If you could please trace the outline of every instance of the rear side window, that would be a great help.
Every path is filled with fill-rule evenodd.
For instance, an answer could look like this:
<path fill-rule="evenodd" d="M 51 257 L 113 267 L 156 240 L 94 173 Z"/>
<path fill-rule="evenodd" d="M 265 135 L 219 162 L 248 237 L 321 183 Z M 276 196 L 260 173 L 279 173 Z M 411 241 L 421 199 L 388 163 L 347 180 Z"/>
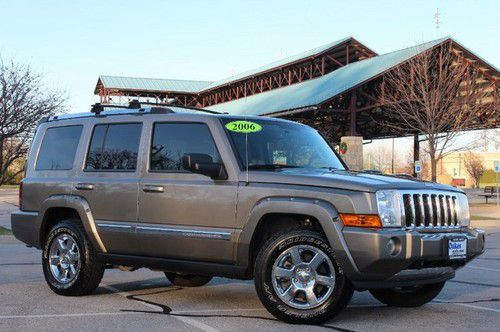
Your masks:
<path fill-rule="evenodd" d="M 150 170 L 155 171 L 168 171 L 183 170 L 182 163 L 182 157 L 184 154 L 195 153 L 206 154 L 212 157 L 213 162 L 222 162 L 208 127 L 204 124 L 198 123 L 156 123 L 154 127 L 152 145 L 150 155 Z"/>
<path fill-rule="evenodd" d="M 76 126 L 53 127 L 46 130 L 42 143 L 36 164 L 35 170 L 72 170 L 75 156 L 78 145 L 80 139 L 83 126 L 81 125 L 74 125 Z"/>
<path fill-rule="evenodd" d="M 129 123 L 125 124 L 114 124 L 96 125 L 93 132 L 85 168 L 87 170 L 128 171 L 132 171 L 136 169 L 138 152 L 142 125 L 138 123 Z"/>

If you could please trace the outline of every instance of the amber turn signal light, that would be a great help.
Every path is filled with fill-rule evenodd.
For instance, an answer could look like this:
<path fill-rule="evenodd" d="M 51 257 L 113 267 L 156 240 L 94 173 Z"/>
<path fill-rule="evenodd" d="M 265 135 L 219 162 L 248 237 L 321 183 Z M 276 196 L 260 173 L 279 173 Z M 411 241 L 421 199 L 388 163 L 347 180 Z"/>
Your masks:
<path fill-rule="evenodd" d="M 381 222 L 378 215 L 362 214 L 340 214 L 340 218 L 345 226 L 359 227 L 376 228 L 381 228 L 382 226 Z"/>

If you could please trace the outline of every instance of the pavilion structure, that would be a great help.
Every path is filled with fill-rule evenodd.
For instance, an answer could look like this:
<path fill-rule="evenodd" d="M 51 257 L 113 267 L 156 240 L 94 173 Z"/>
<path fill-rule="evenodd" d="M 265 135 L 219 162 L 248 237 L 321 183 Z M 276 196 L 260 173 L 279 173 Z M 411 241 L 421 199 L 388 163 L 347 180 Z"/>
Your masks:
<path fill-rule="evenodd" d="M 113 103 L 137 99 L 195 107 L 241 115 L 252 115 L 282 117 L 307 123 L 322 131 L 334 143 L 344 142 L 348 148 L 343 158 L 353 169 L 360 169 L 362 165 L 362 155 L 363 139 L 371 139 L 401 136 L 400 132 L 383 125 L 386 115 L 377 95 L 383 80 L 383 75 L 421 53 L 447 44 L 463 65 L 475 66 L 482 73 L 485 89 L 490 92 L 491 102 L 498 104 L 499 72 L 497 68 L 479 57 L 449 37 L 435 40 L 419 45 L 380 55 L 353 38 L 349 37 L 216 82 L 100 76 L 95 89 L 95 94 L 100 96 L 101 103 Z M 492 122 L 487 119 L 481 118 L 474 129 L 499 127 L 500 123 Z M 403 133 L 416 136 L 415 143 L 418 148 L 418 133 Z M 415 159 L 419 159 L 416 151 Z"/>

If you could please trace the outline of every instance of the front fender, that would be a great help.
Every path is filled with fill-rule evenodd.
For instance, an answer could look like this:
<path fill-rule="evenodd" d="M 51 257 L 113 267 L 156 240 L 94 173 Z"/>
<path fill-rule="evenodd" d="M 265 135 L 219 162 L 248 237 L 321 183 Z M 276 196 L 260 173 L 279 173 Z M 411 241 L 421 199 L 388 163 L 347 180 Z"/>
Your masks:
<path fill-rule="evenodd" d="M 100 249 L 100 251 L 105 253 L 106 249 L 97 231 L 94 219 L 91 212 L 90 206 L 86 199 L 80 196 L 72 195 L 53 195 L 46 199 L 41 206 L 37 221 L 39 229 L 42 229 L 43 223 L 47 221 L 45 217 L 48 210 L 52 208 L 70 208 L 75 210 L 78 214 L 81 220 L 87 234 L 92 243 L 95 247 Z"/>
<path fill-rule="evenodd" d="M 330 203 L 322 200 L 307 198 L 273 197 L 263 199 L 256 203 L 250 214 L 247 222 L 241 232 L 237 250 L 237 265 L 248 266 L 250 263 L 250 245 L 255 231 L 263 216 L 273 213 L 294 214 L 298 214 L 307 215 L 316 218 L 319 222 L 334 252 L 338 264 L 348 277 L 353 273 L 358 272 L 358 269 L 348 249 L 342 234 L 342 230 L 343 226 L 339 219 L 337 209 Z"/>

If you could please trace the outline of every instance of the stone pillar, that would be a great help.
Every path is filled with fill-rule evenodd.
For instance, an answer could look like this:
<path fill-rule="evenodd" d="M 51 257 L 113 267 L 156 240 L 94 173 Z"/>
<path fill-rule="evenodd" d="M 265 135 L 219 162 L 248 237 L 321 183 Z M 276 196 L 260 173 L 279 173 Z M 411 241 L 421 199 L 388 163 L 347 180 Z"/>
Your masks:
<path fill-rule="evenodd" d="M 363 170 L 363 137 L 359 136 L 342 136 L 341 139 L 341 157 L 351 170 Z M 345 152 L 343 151 L 342 147 L 346 147 Z"/>

